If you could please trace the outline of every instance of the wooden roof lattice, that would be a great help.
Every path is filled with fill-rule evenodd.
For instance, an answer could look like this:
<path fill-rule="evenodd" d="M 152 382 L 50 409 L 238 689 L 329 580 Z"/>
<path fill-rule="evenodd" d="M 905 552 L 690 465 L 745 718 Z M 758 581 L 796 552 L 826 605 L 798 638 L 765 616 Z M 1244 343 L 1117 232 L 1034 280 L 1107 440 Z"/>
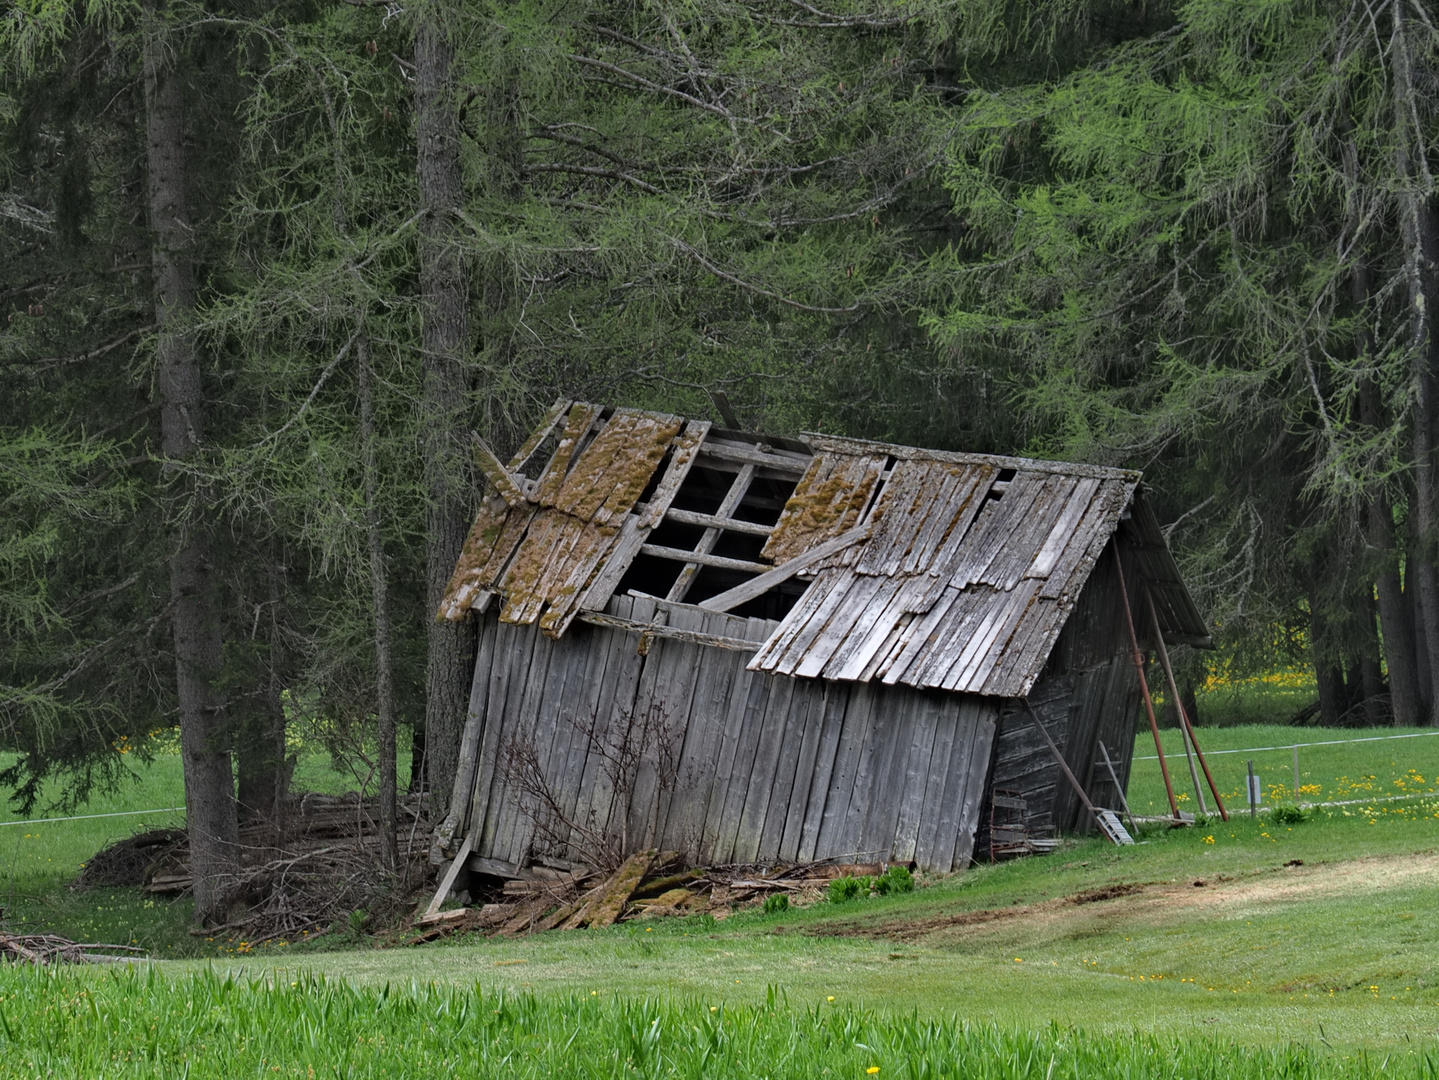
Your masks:
<path fill-rule="evenodd" d="M 1135 472 L 1111 468 L 937 451 L 810 434 L 798 443 L 727 431 L 672 415 L 561 401 L 507 464 L 478 443 L 477 456 L 490 484 L 438 614 L 454 620 L 499 600 L 501 622 L 538 625 L 549 636 L 560 637 L 575 618 L 612 625 L 603 612 L 616 592 L 638 591 L 668 603 L 732 612 L 779 589 L 798 597 L 749 663 L 750 669 L 794 676 L 900 684 L 1005 697 L 1024 696 L 1038 677 L 1096 561 L 1121 525 L 1169 641 L 1208 644 L 1207 629 L 1182 581 Z"/>

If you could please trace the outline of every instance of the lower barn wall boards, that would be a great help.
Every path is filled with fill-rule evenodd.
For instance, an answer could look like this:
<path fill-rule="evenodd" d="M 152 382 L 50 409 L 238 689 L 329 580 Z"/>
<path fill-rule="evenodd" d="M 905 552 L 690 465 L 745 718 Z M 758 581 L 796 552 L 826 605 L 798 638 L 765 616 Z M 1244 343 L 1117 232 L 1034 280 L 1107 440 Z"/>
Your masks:
<path fill-rule="evenodd" d="M 584 863 L 600 834 L 634 849 L 648 846 L 685 851 L 697 861 L 715 864 L 835 858 L 913 860 L 923 869 L 945 871 L 967 865 L 972 855 L 992 750 L 999 702 L 977 697 L 902 687 L 789 678 L 745 671 L 750 652 L 655 636 L 642 641 L 633 631 L 576 622 L 558 642 L 534 628 L 502 624 L 491 614 L 483 619 L 470 711 L 478 718 L 474 780 L 468 818 L 476 856 L 517 868 L 537 858 Z M 774 624 L 688 608 L 666 607 L 668 625 L 682 630 L 759 642 Z M 605 613 L 645 623 L 655 617 L 654 601 L 617 596 Z M 532 778 L 527 790 L 515 777 L 523 770 Z M 640 750 L 637 763 L 616 761 Z"/>

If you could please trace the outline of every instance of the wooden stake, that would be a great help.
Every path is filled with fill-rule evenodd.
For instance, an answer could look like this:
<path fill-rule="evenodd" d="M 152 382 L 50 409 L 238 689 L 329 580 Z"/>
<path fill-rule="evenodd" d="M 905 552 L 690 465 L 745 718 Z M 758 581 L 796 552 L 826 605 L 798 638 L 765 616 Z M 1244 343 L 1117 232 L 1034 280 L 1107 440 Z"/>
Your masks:
<path fill-rule="evenodd" d="M 1229 818 L 1196 737 L 1193 726 L 1183 706 L 1173 675 L 1166 647 L 1159 627 L 1156 610 L 1152 598 L 1146 589 L 1146 596 L 1153 622 L 1158 651 L 1168 682 L 1185 738 L 1187 755 L 1191 747 L 1200 764 L 1223 821 L 1227 822 Z M 1197 775 L 1194 779 L 1201 809 L 1207 814 L 1202 793 L 1199 793 Z M 1192 774 L 1194 766 L 1191 759 L 1190 768 Z"/>
<path fill-rule="evenodd" d="M 1118 574 L 1127 628 L 1132 648 L 1132 655 L 1156 749 L 1164 783 L 1174 819 L 1181 820 L 1178 807 L 1163 750 L 1152 701 L 1144 672 L 1144 659 L 1137 640 L 1125 579 L 1117 535 L 1111 542 Z"/>
<path fill-rule="evenodd" d="M 1170 696 L 1178 724 L 1190 774 L 1200 812 L 1207 816 L 1208 812 L 1194 759 L 1194 754 L 1188 732 L 1188 721 L 1172 670 L 1151 592 L 1145 585 L 1144 594 L 1150 616 L 1162 668 L 1166 677 Z"/>
<path fill-rule="evenodd" d="M 1125 814 L 1129 819 L 1131 829 L 1137 836 L 1138 830 L 1132 812 L 1129 808 L 1124 790 L 1118 779 L 1113 763 L 1102 740 L 1098 744 L 1105 765 L 1116 788 L 1120 802 Z"/>

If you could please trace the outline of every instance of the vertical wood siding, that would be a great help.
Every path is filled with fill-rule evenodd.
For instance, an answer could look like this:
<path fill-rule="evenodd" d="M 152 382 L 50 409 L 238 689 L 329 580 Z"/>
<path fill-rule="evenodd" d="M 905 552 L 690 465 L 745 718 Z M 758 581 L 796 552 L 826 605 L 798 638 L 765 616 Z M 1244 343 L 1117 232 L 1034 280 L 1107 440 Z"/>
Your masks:
<path fill-rule="evenodd" d="M 538 627 L 503 623 L 484 615 L 471 709 L 480 718 L 474 784 L 467 825 L 474 833 L 476 855 L 519 866 L 538 856 L 579 858 L 579 850 L 535 852 L 532 821 L 505 780 L 505 747 L 517 739 L 530 739 L 568 818 L 619 829 L 621 812 L 587 730 L 595 719 L 605 725 L 655 710 L 674 731 L 679 777 L 672 791 L 662 792 L 653 760 L 641 768 L 627 825 L 632 844 L 682 850 L 704 863 L 757 862 L 845 857 L 915 861 L 928 871 L 961 868 L 971 860 L 992 751 L 999 702 L 974 696 L 885 685 L 798 679 L 744 670 L 749 653 L 656 636 L 641 656 L 637 633 L 577 622 L 559 641 L 545 636 Z M 665 607 L 668 626 L 759 643 L 776 624 L 681 607 Z M 610 601 L 608 614 L 645 623 L 655 618 L 655 601 L 625 597 Z"/>

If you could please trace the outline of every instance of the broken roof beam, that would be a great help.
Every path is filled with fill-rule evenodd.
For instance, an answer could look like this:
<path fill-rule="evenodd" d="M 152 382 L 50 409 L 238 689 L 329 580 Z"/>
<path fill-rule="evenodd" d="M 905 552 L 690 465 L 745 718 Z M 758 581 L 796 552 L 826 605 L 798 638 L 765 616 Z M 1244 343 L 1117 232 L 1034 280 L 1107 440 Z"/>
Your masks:
<path fill-rule="evenodd" d="M 530 501 L 525 490 L 526 482 L 523 477 L 512 474 L 477 433 L 470 432 L 477 466 L 508 505 L 512 507 L 522 507 Z"/>
<path fill-rule="evenodd" d="M 730 463 L 759 466 L 797 477 L 802 476 L 809 466 L 810 457 L 788 452 L 781 453 L 712 440 L 705 443 L 700 450 L 701 455 Z"/>
<path fill-rule="evenodd" d="M 751 535 L 767 537 L 772 533 L 774 526 L 697 512 L 671 508 L 665 515 L 667 519 L 678 523 L 718 529 Z"/>
<path fill-rule="evenodd" d="M 553 404 L 544 417 L 525 442 L 515 453 L 508 464 L 510 472 L 521 473 L 555 429 L 564 419 L 573 403 L 572 399 L 560 398 Z"/>
<path fill-rule="evenodd" d="M 639 553 L 655 557 L 684 563 L 688 566 L 705 566 L 748 573 L 763 574 L 771 571 L 771 567 L 767 564 L 713 555 L 712 553 L 648 544 L 642 544 Z M 673 602 L 682 602 L 682 599 L 668 598 Z"/>
<path fill-rule="evenodd" d="M 852 545 L 868 538 L 872 525 L 865 523 L 815 547 L 806 553 L 733 588 L 702 601 L 698 606 L 707 610 L 727 612 L 760 595 L 814 565 Z"/>
<path fill-rule="evenodd" d="M 683 602 L 702 564 L 719 568 L 761 573 L 765 570 L 764 564 L 746 564 L 738 560 L 713 561 L 719 558 L 710 554 L 722 535 L 721 529 L 707 528 L 693 551 L 687 553 L 686 563 L 664 599 L 673 602 Z M 728 518 L 735 512 L 745 497 L 756 475 L 757 466 L 752 463 L 742 465 L 716 511 L 716 516 Z M 645 553 L 667 558 L 676 557 L 669 554 L 661 555 L 660 551 L 677 553 L 680 549 L 662 548 L 645 544 L 641 550 L 651 549 Z M 707 441 L 700 448 L 701 455 L 711 446 Z"/>

